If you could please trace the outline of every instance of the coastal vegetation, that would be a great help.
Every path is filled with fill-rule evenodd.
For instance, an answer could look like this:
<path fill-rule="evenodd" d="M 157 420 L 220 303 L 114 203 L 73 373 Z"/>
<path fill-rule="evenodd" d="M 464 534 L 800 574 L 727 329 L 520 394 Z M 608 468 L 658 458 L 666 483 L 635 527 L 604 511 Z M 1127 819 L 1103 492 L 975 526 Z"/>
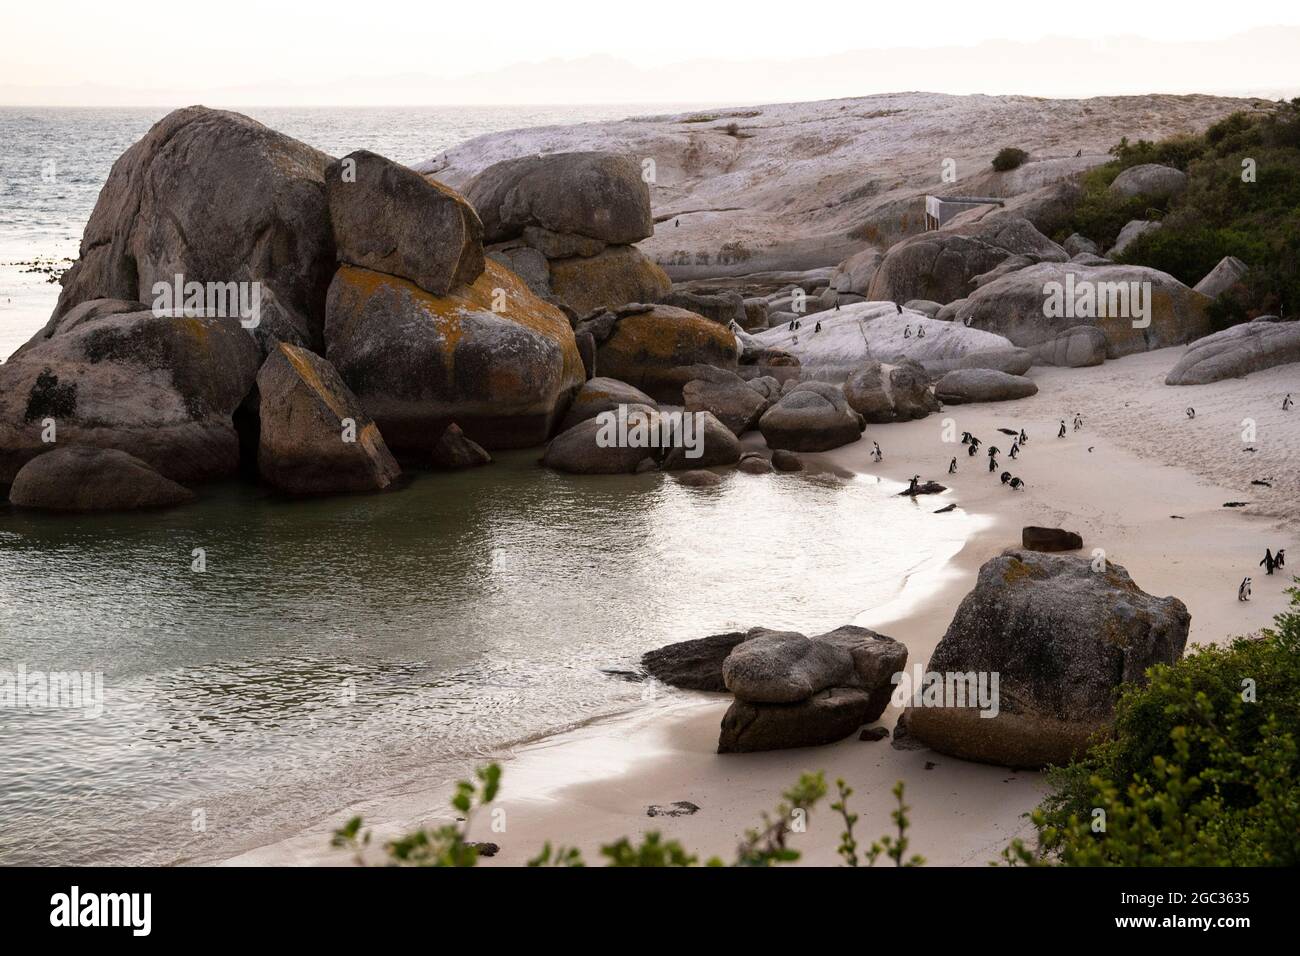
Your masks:
<path fill-rule="evenodd" d="M 1300 233 L 1294 228 L 1300 209 L 1300 98 L 1265 109 L 1235 113 L 1209 126 L 1203 134 L 1175 136 L 1155 142 L 1123 138 L 1110 150 L 1113 160 L 1084 174 L 1082 197 L 1056 239 L 1078 232 L 1109 248 L 1125 225 L 1135 220 L 1159 221 L 1162 227 L 1142 234 L 1115 257 L 1119 262 L 1148 266 L 1168 273 L 1192 286 L 1227 256 L 1236 256 L 1249 266 L 1249 272 L 1211 305 L 1211 316 L 1219 329 L 1265 314 L 1280 314 L 1300 299 Z M 1171 167 L 1186 173 L 1187 187 L 1162 198 L 1147 194 L 1129 195 L 1109 188 L 1124 170 L 1149 164 Z"/>
<path fill-rule="evenodd" d="M 995 170 L 1001 172 L 1013 170 L 1024 164 L 1029 159 L 1029 154 L 1024 150 L 1017 147 L 1003 147 L 995 156 L 991 164 Z"/>

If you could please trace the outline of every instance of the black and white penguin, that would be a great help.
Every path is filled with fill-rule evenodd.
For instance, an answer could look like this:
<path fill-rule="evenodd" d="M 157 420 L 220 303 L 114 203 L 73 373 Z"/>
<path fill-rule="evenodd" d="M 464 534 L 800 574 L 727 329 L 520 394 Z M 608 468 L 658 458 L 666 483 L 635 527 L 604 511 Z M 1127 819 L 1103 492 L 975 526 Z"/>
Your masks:
<path fill-rule="evenodd" d="M 1238 591 L 1238 601 L 1246 601 L 1250 600 L 1251 594 L 1251 579 L 1248 575 L 1243 580 L 1239 586 Z"/>
<path fill-rule="evenodd" d="M 1061 438 L 1065 437 L 1067 431 L 1064 419 L 1061 419 L 1057 438 Z"/>
<path fill-rule="evenodd" d="M 948 470 L 948 474 L 953 474 L 957 472 L 957 458 L 953 457 L 950 462 Z"/>

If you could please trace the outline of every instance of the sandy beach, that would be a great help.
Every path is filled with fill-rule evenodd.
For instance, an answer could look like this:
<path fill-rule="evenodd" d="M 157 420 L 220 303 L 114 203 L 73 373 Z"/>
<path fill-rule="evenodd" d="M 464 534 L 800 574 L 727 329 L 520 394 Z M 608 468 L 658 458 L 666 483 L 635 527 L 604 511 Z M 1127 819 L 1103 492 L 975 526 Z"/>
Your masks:
<path fill-rule="evenodd" d="M 949 493 L 918 498 L 916 507 L 933 511 L 950 503 L 983 519 L 958 555 L 913 572 L 896 600 L 865 610 L 854 620 L 906 643 L 911 663 L 926 662 L 983 561 L 1019 543 L 1022 525 L 1059 526 L 1082 534 L 1086 554 L 1100 547 L 1151 594 L 1178 596 L 1192 612 L 1189 645 L 1214 643 L 1267 626 L 1287 602 L 1288 576 L 1266 577 L 1256 565 L 1265 549 L 1294 544 L 1300 413 L 1280 411 L 1283 395 L 1300 390 L 1296 366 L 1284 366 L 1239 379 L 1194 387 L 1167 387 L 1162 380 L 1184 349 L 1149 352 L 1084 369 L 1034 368 L 1039 394 L 1016 402 L 952 407 L 921 421 L 868 428 L 864 440 L 816 458 L 848 480 L 877 480 L 902 486 L 913 473 L 949 484 Z M 890 830 L 891 786 L 905 780 L 913 827 L 913 849 L 935 865 L 986 865 L 1014 836 L 1033 837 L 1025 816 L 1046 789 L 1042 774 L 970 763 L 923 750 L 905 751 L 854 737 L 826 747 L 726 756 L 715 754 L 718 726 L 730 696 L 683 692 L 651 685 L 644 707 L 495 755 L 503 762 L 503 832 L 485 815 L 475 821 L 471 836 L 502 847 L 485 865 L 522 865 L 547 841 L 579 847 L 588 861 L 599 862 L 598 847 L 619 837 L 656 828 L 701 856 L 731 857 L 738 839 L 802 772 L 820 770 L 853 786 L 859 837 L 868 841 Z M 232 857 L 228 864 L 343 864 L 351 858 L 328 847 L 330 830 L 360 812 L 377 839 L 443 821 L 451 780 L 436 778 L 395 794 L 373 795 L 289 838 Z M 1027 483 L 1024 492 L 1013 492 L 987 473 L 983 455 L 967 460 L 962 446 L 942 442 L 946 419 L 996 445 L 999 427 L 1025 427 L 1031 439 L 1019 460 L 1002 464 Z M 796 840 L 806 865 L 832 865 L 836 860 L 839 823 L 824 804 Z M 689 800 L 701 809 L 689 816 L 647 818 L 647 807 Z M 1056 439 L 1059 419 L 1083 416 L 1084 429 Z M 1253 601 L 1238 602 L 1235 587 L 1249 573 L 1255 580 Z M 1255 441 L 1241 441 L 1242 419 L 1256 420 Z M 884 462 L 870 461 L 871 440 L 881 443 Z M 892 728 L 899 712 L 891 705 L 879 723 Z M 784 480 L 733 473 L 727 481 Z M 947 477 L 947 462 L 958 454 L 960 473 Z M 1228 501 L 1250 502 L 1245 508 L 1224 508 Z M 1271 477 L 1272 488 L 1250 482 Z"/>

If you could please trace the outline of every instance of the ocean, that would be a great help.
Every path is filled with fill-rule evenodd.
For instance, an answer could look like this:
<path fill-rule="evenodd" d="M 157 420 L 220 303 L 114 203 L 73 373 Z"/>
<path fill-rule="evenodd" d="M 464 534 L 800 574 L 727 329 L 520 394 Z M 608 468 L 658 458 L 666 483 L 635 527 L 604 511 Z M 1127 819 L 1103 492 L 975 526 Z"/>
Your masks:
<path fill-rule="evenodd" d="M 757 625 L 819 633 L 897 597 L 907 574 L 958 551 L 973 520 L 957 513 L 937 522 L 924 507 L 869 477 L 730 475 L 718 490 L 692 491 L 658 475 L 577 478 L 542 470 L 532 450 L 500 454 L 495 465 L 464 474 L 420 474 L 393 494 L 291 501 L 239 482 L 201 487 L 195 504 L 155 513 L 55 516 L 0 510 L 0 864 L 203 863 L 332 819 L 359 798 L 452 778 L 508 745 L 641 705 L 648 689 L 609 672 L 633 669 L 641 653 L 662 644 Z M 0 158 L 0 260 L 16 263 L 75 255 L 79 234 L 113 160 L 161 115 L 156 110 L 3 110 L 0 117 L 6 148 Z M 254 110 L 254 117 L 336 155 L 364 146 L 411 163 L 485 130 L 658 111 L 575 107 L 550 109 Z M 59 289 L 36 274 L 7 266 L 0 295 L 0 353 L 6 354 L 45 322 Z M 54 708 L 3 694 L 20 674 L 82 673 L 103 684 L 103 709 Z M 41 169 L 51 159 L 55 175 L 42 182 Z"/>

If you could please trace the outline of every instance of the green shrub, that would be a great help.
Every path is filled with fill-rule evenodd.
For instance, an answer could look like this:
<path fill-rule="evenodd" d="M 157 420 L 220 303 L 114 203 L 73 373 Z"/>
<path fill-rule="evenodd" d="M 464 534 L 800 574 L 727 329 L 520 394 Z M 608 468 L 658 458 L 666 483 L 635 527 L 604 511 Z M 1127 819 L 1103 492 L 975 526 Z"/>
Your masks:
<path fill-rule="evenodd" d="M 1152 667 L 1146 686 L 1128 685 L 1118 701 L 1113 731 L 1083 758 L 1050 774 L 1053 791 L 1033 815 L 1041 843 L 1036 853 L 1014 843 L 1005 856 L 1012 862 L 1057 862 L 1066 865 L 1295 865 L 1300 863 L 1300 603 L 1300 589 L 1292 589 L 1293 607 L 1257 638 L 1239 638 L 1227 647 L 1200 647 L 1175 664 Z"/>
<path fill-rule="evenodd" d="M 1003 147 L 996 155 L 992 161 L 992 167 L 999 172 L 1012 170 L 1019 167 L 1029 159 L 1029 153 L 1017 147 Z"/>

